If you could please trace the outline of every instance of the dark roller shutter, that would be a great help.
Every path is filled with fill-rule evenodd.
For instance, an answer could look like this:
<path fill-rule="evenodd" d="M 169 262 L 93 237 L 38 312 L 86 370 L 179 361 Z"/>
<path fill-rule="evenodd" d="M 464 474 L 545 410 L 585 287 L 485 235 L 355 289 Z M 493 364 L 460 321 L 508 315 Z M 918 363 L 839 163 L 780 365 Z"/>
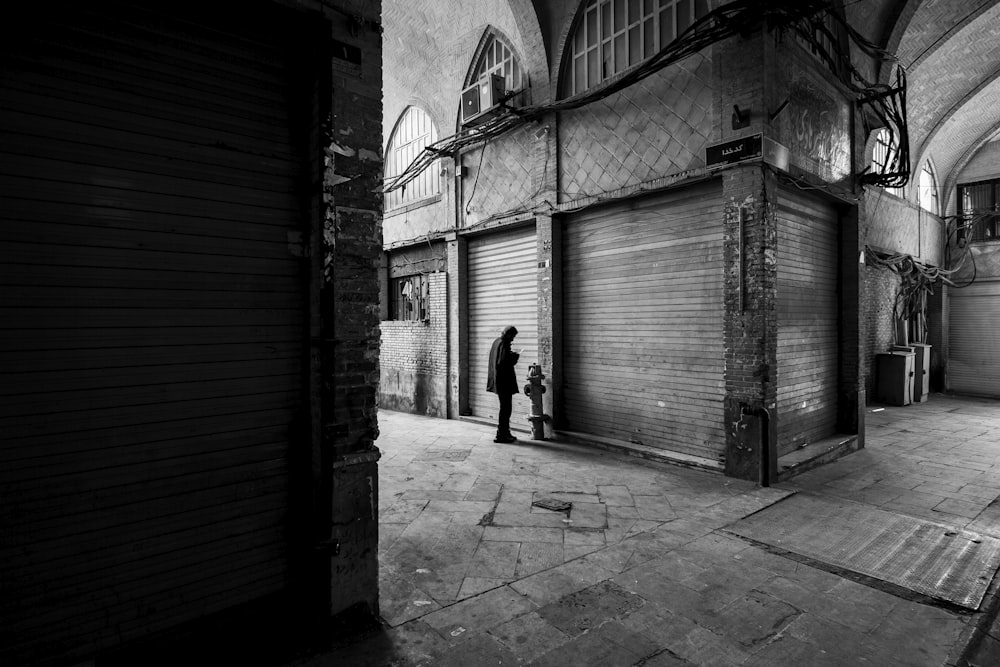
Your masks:
<path fill-rule="evenodd" d="M 724 387 L 722 198 L 720 184 L 716 182 L 587 211 L 567 219 L 564 226 L 564 357 L 563 402 L 566 422 L 571 430 L 637 442 L 653 447 L 718 460 L 724 451 L 723 410 Z"/>
<path fill-rule="evenodd" d="M 0 662 L 33 661 L 50 653 L 82 655 L 284 589 L 287 578 L 288 450 L 303 403 L 305 295 L 303 260 L 295 256 L 304 218 L 294 182 L 305 156 L 290 140 L 290 112 L 306 103 L 288 90 L 297 66 L 290 56 L 284 14 L 255 2 L 240 3 L 238 11 L 182 11 L 189 4 L 64 3 L 17 21 L 8 13 L 0 76 L 0 242 L 0 488 L 3 494 Z"/>
<path fill-rule="evenodd" d="M 978 281 L 967 287 L 949 289 L 950 307 L 949 328 L 950 348 L 947 376 L 949 390 L 958 393 L 995 397 L 1000 397 L 1000 281 Z"/>
<path fill-rule="evenodd" d="M 800 446 L 833 435 L 836 427 L 838 368 L 838 294 L 839 220 L 835 209 L 827 203 L 796 191 L 782 190 L 779 197 L 777 229 L 777 293 L 778 315 L 777 352 L 777 401 L 780 456 Z"/>
<path fill-rule="evenodd" d="M 489 350 L 493 341 L 508 323 L 517 327 L 518 334 L 511 348 L 523 350 L 516 368 L 519 388 L 523 388 L 529 364 L 537 363 L 537 259 L 535 227 L 531 226 L 470 239 L 468 246 L 469 370 L 469 404 L 472 415 L 495 420 L 499 407 L 496 395 L 486 391 Z M 527 429 L 530 403 L 521 392 L 514 398 L 511 428 Z"/>

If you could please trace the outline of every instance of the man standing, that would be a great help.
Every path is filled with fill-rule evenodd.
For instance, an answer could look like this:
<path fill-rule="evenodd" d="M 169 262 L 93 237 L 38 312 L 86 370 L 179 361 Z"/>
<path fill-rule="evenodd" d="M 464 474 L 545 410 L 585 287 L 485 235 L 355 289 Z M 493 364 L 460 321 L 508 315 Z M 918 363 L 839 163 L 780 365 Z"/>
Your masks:
<path fill-rule="evenodd" d="M 511 350 L 511 343 L 519 331 L 513 326 L 508 324 L 503 330 L 500 336 L 492 343 L 489 359 L 487 390 L 498 395 L 500 407 L 499 411 L 497 432 L 494 442 L 501 443 L 509 443 L 517 440 L 510 432 L 509 423 L 512 411 L 512 395 L 519 393 L 514 367 L 519 358 L 519 354 Z"/>

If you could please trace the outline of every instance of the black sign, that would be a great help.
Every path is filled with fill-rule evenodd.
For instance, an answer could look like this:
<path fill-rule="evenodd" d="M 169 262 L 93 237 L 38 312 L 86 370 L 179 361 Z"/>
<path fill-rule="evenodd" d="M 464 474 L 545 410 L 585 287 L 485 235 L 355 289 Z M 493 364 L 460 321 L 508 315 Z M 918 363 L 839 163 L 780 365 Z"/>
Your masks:
<path fill-rule="evenodd" d="M 762 157 L 762 134 L 756 134 L 750 136 L 713 145 L 706 146 L 706 167 L 710 169 Z"/>

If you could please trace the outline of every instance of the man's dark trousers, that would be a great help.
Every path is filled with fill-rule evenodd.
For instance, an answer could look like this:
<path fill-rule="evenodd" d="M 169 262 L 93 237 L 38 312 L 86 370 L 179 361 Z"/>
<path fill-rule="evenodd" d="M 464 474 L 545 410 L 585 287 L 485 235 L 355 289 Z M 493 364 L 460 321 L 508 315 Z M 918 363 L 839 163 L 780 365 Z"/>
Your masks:
<path fill-rule="evenodd" d="M 505 437 L 511 435 L 509 425 L 512 412 L 512 395 L 505 393 L 498 394 L 500 408 L 498 418 L 497 437 Z"/>

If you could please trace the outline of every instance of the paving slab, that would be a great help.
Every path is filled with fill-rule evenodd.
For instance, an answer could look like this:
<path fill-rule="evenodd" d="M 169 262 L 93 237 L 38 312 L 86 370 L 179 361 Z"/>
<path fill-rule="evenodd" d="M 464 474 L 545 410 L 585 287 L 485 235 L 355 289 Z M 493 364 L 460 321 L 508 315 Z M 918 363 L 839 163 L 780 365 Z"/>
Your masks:
<path fill-rule="evenodd" d="M 530 662 L 550 651 L 557 649 L 566 643 L 571 638 L 543 618 L 536 612 L 528 612 L 492 629 L 490 633 L 513 652 L 518 662 Z"/>
<path fill-rule="evenodd" d="M 569 637 L 575 637 L 613 620 L 619 620 L 644 606 L 646 601 L 636 593 L 628 591 L 610 580 L 606 580 L 572 594 L 563 597 L 538 609 L 537 614 Z"/>
<path fill-rule="evenodd" d="M 609 622 L 566 643 L 549 651 L 531 663 L 535 667 L 576 667 L 580 665 L 600 665 L 610 667 L 626 667 L 637 664 L 660 650 L 656 643 L 618 622 Z"/>

